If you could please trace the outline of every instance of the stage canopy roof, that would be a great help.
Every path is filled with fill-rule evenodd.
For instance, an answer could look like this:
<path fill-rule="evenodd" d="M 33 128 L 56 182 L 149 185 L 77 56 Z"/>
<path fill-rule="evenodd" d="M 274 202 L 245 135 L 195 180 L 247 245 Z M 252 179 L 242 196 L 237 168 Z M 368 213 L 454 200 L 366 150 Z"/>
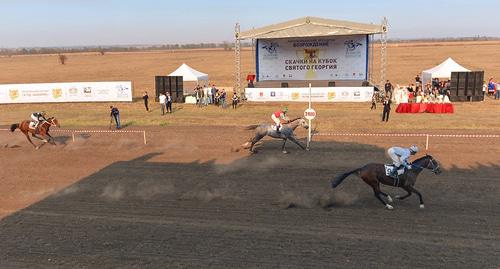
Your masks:
<path fill-rule="evenodd" d="M 359 23 L 346 21 L 326 19 L 315 17 L 304 17 L 302 18 L 296 19 L 281 23 L 275 24 L 252 30 L 241 32 L 239 38 L 242 39 L 264 39 L 279 38 L 302 37 L 335 36 L 338 35 L 356 35 L 379 34 L 383 32 L 383 25 Z"/>

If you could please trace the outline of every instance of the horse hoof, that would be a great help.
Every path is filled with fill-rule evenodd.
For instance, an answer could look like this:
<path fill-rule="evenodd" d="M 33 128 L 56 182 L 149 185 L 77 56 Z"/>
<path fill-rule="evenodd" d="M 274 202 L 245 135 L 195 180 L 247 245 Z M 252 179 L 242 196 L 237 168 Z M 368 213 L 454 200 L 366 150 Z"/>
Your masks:
<path fill-rule="evenodd" d="M 420 204 L 419 208 L 422 209 L 426 208 L 425 207 L 424 204 Z"/>
<path fill-rule="evenodd" d="M 388 210 L 393 210 L 394 208 L 394 207 L 388 204 L 384 207 Z"/>
<path fill-rule="evenodd" d="M 283 154 L 288 154 L 288 152 L 286 151 L 282 151 Z"/>
<path fill-rule="evenodd" d="M 392 197 L 389 195 L 388 194 L 387 198 L 390 203 L 394 202 L 393 201 Z"/>

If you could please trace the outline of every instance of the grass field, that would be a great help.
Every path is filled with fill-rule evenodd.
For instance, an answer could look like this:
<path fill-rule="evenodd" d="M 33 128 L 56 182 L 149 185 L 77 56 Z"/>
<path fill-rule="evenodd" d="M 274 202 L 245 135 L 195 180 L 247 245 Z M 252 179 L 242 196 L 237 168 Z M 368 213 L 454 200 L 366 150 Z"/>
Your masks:
<path fill-rule="evenodd" d="M 145 52 L 117 53 L 108 53 L 103 56 L 97 53 L 88 53 L 68 54 L 67 64 L 63 65 L 59 64 L 57 55 L 43 55 L 0 57 L 0 83 L 27 83 L 129 80 L 133 81 L 134 92 L 137 97 L 145 90 L 153 91 L 155 75 L 167 75 L 184 62 L 198 70 L 209 74 L 210 82 L 229 90 L 234 84 L 234 52 L 220 49 L 212 50 L 180 50 Z M 415 75 L 442 62 L 447 58 L 451 57 L 467 68 L 474 70 L 484 70 L 486 78 L 493 77 L 500 78 L 500 41 L 484 41 L 482 42 L 400 43 L 389 44 L 387 53 L 388 59 L 387 78 L 394 83 L 405 84 L 412 83 Z M 250 48 L 242 51 L 242 75 L 246 76 L 247 72 L 254 72 L 254 57 Z M 378 80 L 380 67 L 379 56 L 379 47 L 375 45 L 374 72 L 374 77 Z"/>
<path fill-rule="evenodd" d="M 475 103 L 455 103 L 455 114 L 399 114 L 392 111 L 390 121 L 386 123 L 381 123 L 381 104 L 376 111 L 370 111 L 368 103 L 347 103 L 325 104 L 317 103 L 313 106 L 316 110 L 318 115 L 314 122 L 318 131 L 368 130 L 381 132 L 395 130 L 401 131 L 454 130 L 500 131 L 500 121 L 491 112 L 500 110 L 500 102 L 487 98 L 485 102 Z M 144 108 L 142 102 L 116 104 L 121 112 L 122 123 L 129 127 L 148 126 L 163 126 L 167 127 L 192 125 L 217 126 L 240 126 L 252 124 L 271 122 L 270 114 L 281 106 L 288 104 L 290 117 L 302 116 L 303 111 L 308 107 L 306 103 L 290 103 L 242 104 L 235 110 L 230 108 L 224 109 L 213 106 L 201 108 L 188 104 L 174 104 L 174 113 L 161 117 L 157 103 L 151 104 L 152 111 L 148 113 Z M 38 104 L 6 105 L 0 106 L 0 111 L 2 118 L 0 125 L 6 125 L 18 122 L 23 119 L 27 119 L 33 111 L 44 110 L 57 117 L 64 128 L 102 127 L 109 127 L 109 103 L 97 103 L 87 104 L 79 103 L 77 104 Z"/>

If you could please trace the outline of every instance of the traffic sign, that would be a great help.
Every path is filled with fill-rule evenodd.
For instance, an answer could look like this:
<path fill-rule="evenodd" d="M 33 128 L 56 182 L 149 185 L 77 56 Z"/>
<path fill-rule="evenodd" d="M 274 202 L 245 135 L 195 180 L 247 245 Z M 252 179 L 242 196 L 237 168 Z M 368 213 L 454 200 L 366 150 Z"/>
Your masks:
<path fill-rule="evenodd" d="M 316 111 L 314 109 L 310 108 L 309 108 L 304 111 L 304 116 L 306 119 L 311 120 L 315 118 L 316 116 Z"/>

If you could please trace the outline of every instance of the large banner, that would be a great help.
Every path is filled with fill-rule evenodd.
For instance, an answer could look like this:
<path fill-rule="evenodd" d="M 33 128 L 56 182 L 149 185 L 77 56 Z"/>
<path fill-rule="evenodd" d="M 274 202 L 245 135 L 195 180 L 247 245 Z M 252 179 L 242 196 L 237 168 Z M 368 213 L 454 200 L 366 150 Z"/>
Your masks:
<path fill-rule="evenodd" d="M 261 39 L 257 40 L 257 81 L 280 80 L 366 80 L 368 69 L 368 35 L 354 35 L 348 36 L 307 38 Z"/>
<path fill-rule="evenodd" d="M 316 87 L 311 89 L 311 100 L 314 102 L 366 102 L 371 101 L 374 90 L 374 87 Z M 309 88 L 245 88 L 245 95 L 248 101 L 266 102 L 267 101 L 284 101 L 307 102 L 309 101 Z"/>
<path fill-rule="evenodd" d="M 130 81 L 121 81 L 117 82 L 82 82 L 60 83 L 17 84 L 8 84 L 0 85 L 0 103 L 34 103 L 57 102 L 97 102 L 120 101 L 132 101 L 132 86 Z"/>

